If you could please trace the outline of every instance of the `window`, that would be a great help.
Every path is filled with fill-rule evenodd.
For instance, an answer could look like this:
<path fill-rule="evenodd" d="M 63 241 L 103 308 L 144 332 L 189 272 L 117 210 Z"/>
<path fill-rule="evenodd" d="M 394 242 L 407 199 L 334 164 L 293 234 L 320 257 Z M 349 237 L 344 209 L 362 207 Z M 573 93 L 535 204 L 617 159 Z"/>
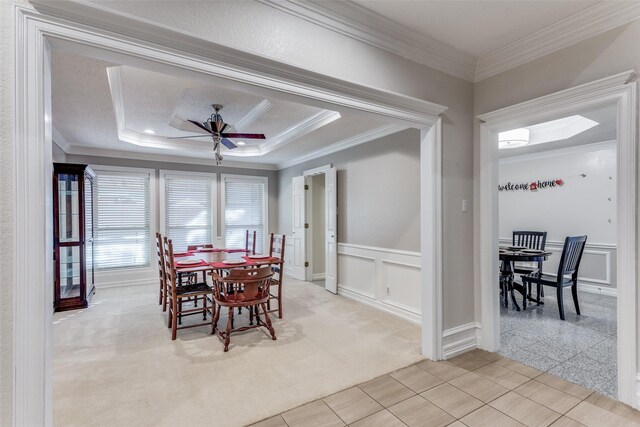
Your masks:
<path fill-rule="evenodd" d="M 95 244 L 95 260 L 97 270 L 105 270 L 130 267 L 148 267 L 150 262 L 151 207 L 150 198 L 150 172 L 136 172 L 124 170 L 102 170 L 96 167 L 96 184 L 95 223 L 96 227 Z"/>
<path fill-rule="evenodd" d="M 223 193 L 222 201 L 224 205 L 224 235 L 226 247 L 245 247 L 245 230 L 256 230 L 256 252 L 261 253 L 266 250 L 265 245 L 267 226 L 267 193 L 268 181 L 266 177 L 258 177 L 227 175 L 222 175 Z"/>
<path fill-rule="evenodd" d="M 173 241 L 175 251 L 185 251 L 188 245 L 213 244 L 215 236 L 215 174 L 187 173 L 173 173 L 162 171 L 161 176 L 163 184 L 163 193 L 164 201 L 163 214 L 164 234 Z"/>

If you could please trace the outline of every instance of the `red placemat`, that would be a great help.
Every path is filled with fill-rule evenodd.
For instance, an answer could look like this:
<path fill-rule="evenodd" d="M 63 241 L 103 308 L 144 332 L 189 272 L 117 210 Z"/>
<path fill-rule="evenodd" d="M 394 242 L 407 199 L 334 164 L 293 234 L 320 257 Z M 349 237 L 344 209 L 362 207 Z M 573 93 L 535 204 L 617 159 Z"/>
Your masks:
<path fill-rule="evenodd" d="M 207 266 L 210 264 L 206 262 L 201 260 L 199 261 L 201 262 L 190 264 L 182 264 L 178 261 L 179 262 L 175 262 L 175 267 L 178 268 L 191 268 L 196 267 Z"/>
<path fill-rule="evenodd" d="M 219 269 L 225 269 L 243 267 L 252 266 L 256 265 L 256 263 L 251 261 L 246 261 L 246 262 L 239 264 L 226 264 L 223 262 L 215 262 L 208 264 L 210 265 L 214 268 Z"/>
<path fill-rule="evenodd" d="M 249 258 L 249 256 L 243 256 L 242 258 L 250 262 L 252 262 L 258 264 L 265 262 L 263 263 L 279 262 L 280 260 L 279 258 L 275 257 L 255 258 Z"/>
<path fill-rule="evenodd" d="M 210 248 L 208 249 L 198 249 L 194 252 L 203 253 L 207 253 L 220 252 L 223 250 L 221 249 L 214 248 Z"/>
<path fill-rule="evenodd" d="M 192 251 L 188 251 L 186 252 L 174 253 L 174 258 L 179 257 L 184 257 L 193 255 L 193 253 Z"/>
<path fill-rule="evenodd" d="M 247 252 L 249 252 L 245 249 L 222 249 L 220 250 L 226 252 L 230 253 Z"/>

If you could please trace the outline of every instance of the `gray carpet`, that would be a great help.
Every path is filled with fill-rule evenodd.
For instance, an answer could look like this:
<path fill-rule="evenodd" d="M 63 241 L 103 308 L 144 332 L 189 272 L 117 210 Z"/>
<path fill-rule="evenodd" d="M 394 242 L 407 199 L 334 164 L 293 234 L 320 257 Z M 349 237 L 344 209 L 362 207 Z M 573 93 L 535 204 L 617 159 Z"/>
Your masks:
<path fill-rule="evenodd" d="M 581 315 L 577 317 L 569 287 L 564 292 L 565 321 L 560 320 L 554 289 L 546 288 L 545 305 L 537 306 L 533 303 L 527 307 L 526 311 L 517 312 L 510 303 L 508 310 L 501 303 L 501 349 L 499 354 L 591 389 L 613 398 L 617 396 L 616 298 L 592 293 L 579 292 Z M 522 306 L 520 297 L 517 302 Z"/>

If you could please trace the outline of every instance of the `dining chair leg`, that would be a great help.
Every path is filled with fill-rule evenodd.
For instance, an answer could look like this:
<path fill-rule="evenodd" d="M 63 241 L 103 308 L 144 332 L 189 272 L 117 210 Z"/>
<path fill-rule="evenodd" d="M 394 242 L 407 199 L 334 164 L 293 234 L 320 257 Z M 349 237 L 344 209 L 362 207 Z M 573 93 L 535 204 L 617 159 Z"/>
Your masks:
<path fill-rule="evenodd" d="M 280 282 L 278 286 L 278 316 L 281 320 L 282 318 L 282 304 L 283 306 L 282 297 L 282 283 Z"/>
<path fill-rule="evenodd" d="M 170 328 L 171 328 L 172 324 L 172 320 L 173 312 L 171 304 L 171 299 L 169 302 L 169 306 L 167 318 L 168 318 L 167 323 L 167 327 Z"/>
<path fill-rule="evenodd" d="M 577 284 L 573 284 L 571 287 L 571 290 L 575 307 L 577 315 L 578 315 L 582 314 L 580 312 L 578 300 L 577 289 Z"/>
<path fill-rule="evenodd" d="M 182 325 L 182 315 L 183 305 L 182 298 L 181 298 L 178 304 L 179 306 L 179 313 L 177 317 L 178 317 L 178 324 Z"/>
<path fill-rule="evenodd" d="M 253 307 L 249 307 L 249 314 L 250 320 L 249 325 L 252 326 L 253 324 L 254 312 Z"/>
<path fill-rule="evenodd" d="M 163 312 L 165 312 L 167 308 L 167 302 L 168 298 L 167 297 L 168 287 L 166 283 L 166 281 L 163 286 L 163 298 L 162 300 Z"/>
<path fill-rule="evenodd" d="M 206 295 L 203 295 L 203 311 L 202 309 L 203 315 L 203 320 L 206 320 L 207 312 L 207 304 Z"/>
<path fill-rule="evenodd" d="M 538 306 L 541 305 L 541 295 L 543 288 L 543 287 L 539 282 L 537 285 L 537 301 L 536 301 Z"/>
<path fill-rule="evenodd" d="M 557 290 L 557 298 L 559 313 L 561 320 L 565 320 L 564 310 L 563 301 L 563 287 L 558 285 Z"/>
<path fill-rule="evenodd" d="M 219 320 L 221 309 L 221 307 L 216 307 L 216 304 L 214 300 L 213 305 L 215 308 L 215 314 L 211 317 L 213 317 L 212 322 L 212 327 L 211 334 L 213 334 L 216 332 L 217 326 Z"/>
<path fill-rule="evenodd" d="M 177 337 L 177 332 L 178 320 L 180 316 L 176 313 L 178 306 L 177 302 L 174 299 L 172 302 L 172 307 L 174 314 L 172 318 L 172 340 L 175 340 Z"/>
<path fill-rule="evenodd" d="M 159 289 L 159 305 L 162 305 L 164 295 L 163 288 L 163 283 L 161 283 Z"/>
<path fill-rule="evenodd" d="M 265 319 L 265 323 L 271 335 L 272 339 L 272 340 L 276 340 L 275 330 L 274 329 L 271 322 L 270 318 L 268 314 L 268 310 L 266 306 L 266 303 L 262 303 L 261 306 L 264 313 Z"/>
<path fill-rule="evenodd" d="M 233 321 L 234 311 L 232 307 L 229 307 L 228 313 L 228 317 L 225 336 L 225 343 L 224 352 L 227 352 L 230 342 L 230 335 L 232 327 Z"/>

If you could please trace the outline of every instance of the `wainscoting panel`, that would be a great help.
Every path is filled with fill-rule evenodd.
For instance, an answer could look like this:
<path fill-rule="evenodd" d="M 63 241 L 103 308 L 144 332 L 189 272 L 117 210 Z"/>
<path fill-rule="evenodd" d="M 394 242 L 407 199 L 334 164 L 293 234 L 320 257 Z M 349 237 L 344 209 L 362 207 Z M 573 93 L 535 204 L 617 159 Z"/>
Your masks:
<path fill-rule="evenodd" d="M 342 243 L 338 243 L 338 290 L 341 295 L 352 298 L 364 303 L 397 315 L 419 324 L 421 317 L 420 253 Z"/>
<path fill-rule="evenodd" d="M 587 241 L 580 267 L 579 274 L 579 281 L 578 285 L 581 290 L 588 292 L 600 293 L 613 296 L 617 296 L 616 281 L 616 264 L 617 246 L 613 244 L 604 244 L 590 243 Z M 563 247 L 564 242 L 558 241 L 547 241 L 546 245 L 546 249 L 553 253 L 545 263 L 543 269 L 545 273 L 553 275 L 557 273 L 558 266 Z M 511 244 L 511 240 L 507 239 L 500 239 L 500 244 Z"/>

